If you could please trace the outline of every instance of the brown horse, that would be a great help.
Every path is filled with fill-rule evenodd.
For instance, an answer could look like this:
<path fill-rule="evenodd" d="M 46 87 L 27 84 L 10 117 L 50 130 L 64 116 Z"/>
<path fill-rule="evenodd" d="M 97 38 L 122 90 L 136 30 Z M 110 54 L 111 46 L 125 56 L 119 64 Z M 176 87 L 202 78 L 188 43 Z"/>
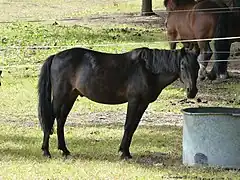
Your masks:
<path fill-rule="evenodd" d="M 49 146 L 49 140 L 52 129 L 56 117 L 57 123 L 58 148 L 63 151 L 63 155 L 68 156 L 70 153 L 65 144 L 64 131 L 64 125 L 68 115 L 76 99 L 80 95 L 82 98 L 84 96 L 93 101 L 105 104 L 118 104 L 128 102 L 127 113 L 124 129 L 124 133 L 121 144 L 119 149 L 122 153 L 122 158 L 131 158 L 129 149 L 133 135 L 137 127 L 144 112 L 150 103 L 155 101 L 164 88 L 179 78 L 185 84 L 188 98 L 194 98 L 198 91 L 196 86 L 199 67 L 197 60 L 198 55 L 192 52 L 187 52 L 183 49 L 179 50 L 163 50 L 144 48 L 140 48 L 121 54 L 114 54 L 106 53 L 80 48 L 73 48 L 58 53 L 49 57 L 42 66 L 38 85 L 39 101 L 39 118 L 44 134 L 42 148 L 44 156 L 50 157 Z"/>
<path fill-rule="evenodd" d="M 218 8 L 227 7 L 222 3 L 217 3 L 210 0 L 203 0 L 197 2 L 193 0 L 180 1 L 182 0 L 165 0 L 164 4 L 167 10 L 169 10 L 168 16 L 166 21 L 167 33 L 168 37 L 170 41 L 184 40 L 205 39 L 215 38 L 220 38 L 228 36 L 228 27 L 229 13 L 219 13 Z M 213 54 L 209 44 L 210 40 L 197 40 L 193 43 L 196 50 L 201 52 L 198 58 L 200 65 L 199 78 L 204 79 L 207 75 L 206 69 L 208 62 Z M 230 44 L 230 40 L 217 40 L 214 45 L 217 52 L 222 51 L 226 53 L 215 53 L 215 57 L 218 59 L 225 59 L 229 57 Z M 222 68 L 218 68 L 219 64 L 220 63 L 222 67 L 224 63 L 217 62 L 214 66 L 211 72 L 208 77 L 212 80 L 218 76 L 226 76 L 227 72 L 226 71 L 227 67 Z M 170 48 L 175 50 L 176 46 L 176 42 L 170 42 Z M 185 42 L 184 46 L 189 46 L 189 43 Z M 225 8 L 225 12 L 229 12 L 229 10 Z M 213 10 L 206 10 L 211 9 Z"/>

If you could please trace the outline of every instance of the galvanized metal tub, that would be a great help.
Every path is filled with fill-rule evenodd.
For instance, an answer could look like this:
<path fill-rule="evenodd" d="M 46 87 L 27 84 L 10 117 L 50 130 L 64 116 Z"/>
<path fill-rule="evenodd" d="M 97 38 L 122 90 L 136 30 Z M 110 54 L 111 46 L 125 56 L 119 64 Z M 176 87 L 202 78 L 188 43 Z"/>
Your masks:
<path fill-rule="evenodd" d="M 209 166 L 227 168 L 235 168 L 240 169 L 240 108 L 214 107 L 201 107 L 199 108 L 187 108 L 182 110 L 183 114 L 184 123 L 183 124 L 183 164 L 190 166 L 202 165 Z"/>

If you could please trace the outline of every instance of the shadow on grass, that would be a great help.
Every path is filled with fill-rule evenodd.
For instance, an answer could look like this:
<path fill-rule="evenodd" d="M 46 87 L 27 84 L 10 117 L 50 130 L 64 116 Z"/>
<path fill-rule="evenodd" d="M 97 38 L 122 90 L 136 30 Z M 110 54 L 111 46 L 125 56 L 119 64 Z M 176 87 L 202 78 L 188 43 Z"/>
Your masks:
<path fill-rule="evenodd" d="M 42 137 L 38 137 L 35 135 L 31 136 L 26 133 L 22 134 L 18 134 L 8 135 L 0 135 L 0 141 L 7 144 L 0 146 L 1 155 L 0 160 L 4 162 L 18 161 L 22 162 L 27 161 L 32 161 L 40 163 L 44 163 L 47 161 L 57 163 L 60 161 L 65 161 L 69 164 L 73 164 L 80 160 L 88 162 L 94 161 L 99 162 L 97 161 L 117 163 L 122 161 L 117 153 L 121 137 L 119 134 L 117 136 L 109 134 L 102 134 L 108 127 L 111 132 L 120 131 L 120 126 L 113 125 L 109 126 L 103 125 L 91 125 L 83 127 L 72 128 L 73 134 L 66 133 L 66 138 L 69 148 L 72 153 L 67 159 L 63 158 L 57 149 L 56 141 L 56 137 L 55 133 L 51 139 L 50 148 L 53 158 L 49 159 L 42 156 L 40 148 Z M 140 126 L 133 139 L 131 150 L 133 156 L 133 160 L 123 161 L 126 163 L 149 169 L 154 169 L 159 170 L 162 172 L 168 172 L 162 178 L 166 179 L 185 178 L 183 177 L 196 179 L 204 177 L 211 177 L 212 174 L 216 173 L 215 176 L 220 175 L 225 172 L 235 176 L 240 172 L 223 171 L 223 169 L 201 168 L 189 168 L 182 165 L 182 156 L 181 158 L 182 145 L 181 128 L 172 126 Z M 86 130 L 89 135 L 85 136 L 77 133 L 76 130 Z M 93 128 L 93 131 L 88 131 L 89 128 Z"/>
<path fill-rule="evenodd" d="M 156 164 L 167 164 L 172 165 L 171 162 L 179 164 L 181 159 L 180 155 L 181 147 L 181 128 L 177 127 L 169 127 L 165 126 L 153 127 L 145 127 L 141 126 L 136 132 L 133 138 L 132 146 L 130 147 L 133 157 L 132 163 L 133 162 L 149 166 Z M 88 160 L 97 160 L 115 162 L 120 161 L 120 157 L 118 153 L 119 144 L 120 144 L 122 136 L 122 126 L 108 125 L 108 128 L 114 131 L 119 131 L 119 135 L 103 134 L 106 130 L 106 126 L 98 125 L 92 126 L 90 125 L 83 128 L 94 127 L 94 130 L 85 137 L 81 137 L 78 133 L 77 137 L 69 136 L 66 132 L 66 142 L 72 154 L 70 158 L 73 160 L 83 159 Z M 12 161 L 22 158 L 33 160 L 46 160 L 42 155 L 41 149 L 42 137 L 31 136 L 31 137 L 26 134 L 15 134 L 7 135 L 0 135 L 0 141 L 6 144 L 1 146 L 0 145 L 1 156 L 8 156 Z M 50 149 L 53 159 L 58 158 L 62 158 L 60 153 L 57 149 L 56 135 L 54 134 L 50 140 Z M 67 130 L 70 134 L 71 129 Z M 74 134 L 77 132 L 74 129 Z"/>

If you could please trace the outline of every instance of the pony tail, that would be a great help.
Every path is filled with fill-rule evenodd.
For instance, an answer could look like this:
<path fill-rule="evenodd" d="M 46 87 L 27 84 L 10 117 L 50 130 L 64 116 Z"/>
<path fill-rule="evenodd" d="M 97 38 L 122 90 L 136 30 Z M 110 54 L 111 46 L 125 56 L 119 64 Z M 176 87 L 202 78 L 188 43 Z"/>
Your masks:
<path fill-rule="evenodd" d="M 38 105 L 38 115 L 39 121 L 44 132 L 49 132 L 51 135 L 53 132 L 53 127 L 54 121 L 53 110 L 51 100 L 51 73 L 50 69 L 51 67 L 52 61 L 55 55 L 51 55 L 53 56 L 48 57 L 43 65 L 41 69 L 38 85 L 39 104 Z"/>

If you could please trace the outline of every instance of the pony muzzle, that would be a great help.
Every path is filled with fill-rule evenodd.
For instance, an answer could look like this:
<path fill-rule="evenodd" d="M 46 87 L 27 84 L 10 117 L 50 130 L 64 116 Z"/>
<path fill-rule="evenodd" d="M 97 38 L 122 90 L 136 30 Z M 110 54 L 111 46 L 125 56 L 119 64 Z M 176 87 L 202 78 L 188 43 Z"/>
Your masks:
<path fill-rule="evenodd" d="M 186 89 L 187 93 L 187 98 L 193 99 L 194 98 L 195 98 L 198 92 L 198 90 L 195 86 L 195 88 L 189 88 L 189 87 Z"/>

